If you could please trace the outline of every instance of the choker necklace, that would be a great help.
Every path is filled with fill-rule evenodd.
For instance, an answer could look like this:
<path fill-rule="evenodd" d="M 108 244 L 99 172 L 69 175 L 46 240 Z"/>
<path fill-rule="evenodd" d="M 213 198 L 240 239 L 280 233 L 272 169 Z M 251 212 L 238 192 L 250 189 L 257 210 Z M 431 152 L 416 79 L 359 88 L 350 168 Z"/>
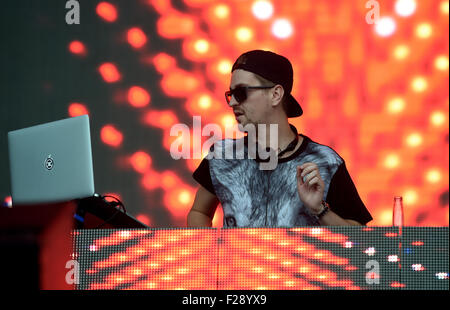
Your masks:
<path fill-rule="evenodd" d="M 295 134 L 295 137 L 293 141 L 289 143 L 289 144 L 284 150 L 280 150 L 280 148 L 278 148 L 279 152 L 277 156 L 280 157 L 284 154 L 290 151 L 294 150 L 297 145 L 299 139 L 297 130 L 296 129 L 293 125 L 290 125 L 291 128 Z"/>

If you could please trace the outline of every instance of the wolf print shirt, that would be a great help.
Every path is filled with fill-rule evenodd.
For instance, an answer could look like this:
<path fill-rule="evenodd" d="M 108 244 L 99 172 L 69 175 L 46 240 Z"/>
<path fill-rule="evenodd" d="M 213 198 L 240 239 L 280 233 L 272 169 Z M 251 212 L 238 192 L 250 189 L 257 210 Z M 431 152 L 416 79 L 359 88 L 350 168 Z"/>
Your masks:
<path fill-rule="evenodd" d="M 347 170 L 343 159 L 330 147 L 316 143 L 302 134 L 303 140 L 301 146 L 290 156 L 278 159 L 276 168 L 272 170 L 260 170 L 259 159 L 252 159 L 247 156 L 243 159 L 228 159 L 224 156 L 208 159 L 203 159 L 193 176 L 196 181 L 216 196 L 222 205 L 224 217 L 223 222 L 223 228 L 240 227 L 290 227 L 320 225 L 316 218 L 310 213 L 299 198 L 297 187 L 296 167 L 308 162 L 314 162 L 319 168 L 320 174 L 325 184 L 324 200 L 330 205 L 330 209 L 344 219 L 354 220 L 364 225 L 373 219 L 361 199 Z M 236 146 L 237 139 L 224 139 L 214 144 L 222 150 Z M 247 142 L 243 150 L 248 153 Z M 214 145 L 210 151 L 214 153 Z"/>

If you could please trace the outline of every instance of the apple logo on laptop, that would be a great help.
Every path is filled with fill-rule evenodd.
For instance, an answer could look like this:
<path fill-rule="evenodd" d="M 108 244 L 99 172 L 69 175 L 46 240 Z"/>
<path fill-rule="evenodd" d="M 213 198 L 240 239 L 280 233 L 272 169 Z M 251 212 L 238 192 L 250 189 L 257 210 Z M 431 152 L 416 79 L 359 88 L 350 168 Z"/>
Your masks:
<path fill-rule="evenodd" d="M 52 170 L 54 166 L 54 161 L 51 154 L 50 154 L 45 161 L 45 168 L 48 170 Z"/>

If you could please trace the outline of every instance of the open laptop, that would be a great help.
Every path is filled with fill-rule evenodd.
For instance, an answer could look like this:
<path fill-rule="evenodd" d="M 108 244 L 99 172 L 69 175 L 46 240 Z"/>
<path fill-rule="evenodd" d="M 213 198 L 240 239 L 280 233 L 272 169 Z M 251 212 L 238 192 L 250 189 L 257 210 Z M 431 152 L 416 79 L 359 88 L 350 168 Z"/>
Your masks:
<path fill-rule="evenodd" d="M 8 138 L 12 199 L 13 205 L 24 205 L 68 201 L 73 199 L 89 197 L 94 195 L 94 182 L 92 156 L 90 134 L 89 119 L 88 115 L 84 115 L 8 132 Z"/>

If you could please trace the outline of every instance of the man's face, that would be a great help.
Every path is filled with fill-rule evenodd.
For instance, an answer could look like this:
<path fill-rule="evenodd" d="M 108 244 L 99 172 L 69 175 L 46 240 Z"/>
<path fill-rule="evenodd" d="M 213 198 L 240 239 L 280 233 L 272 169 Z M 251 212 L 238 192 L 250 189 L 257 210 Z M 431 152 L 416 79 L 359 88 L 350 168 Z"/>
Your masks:
<path fill-rule="evenodd" d="M 232 108 L 236 118 L 237 122 L 243 126 L 250 123 L 255 124 L 265 124 L 268 118 L 267 117 L 271 111 L 269 98 L 267 90 L 263 89 L 247 89 L 247 99 L 239 104 L 233 96 L 232 97 L 229 104 Z M 269 85 L 261 85 L 261 82 L 257 79 L 253 73 L 238 68 L 237 70 L 233 71 L 231 79 L 230 88 L 232 90 L 239 86 L 271 86 Z"/>

